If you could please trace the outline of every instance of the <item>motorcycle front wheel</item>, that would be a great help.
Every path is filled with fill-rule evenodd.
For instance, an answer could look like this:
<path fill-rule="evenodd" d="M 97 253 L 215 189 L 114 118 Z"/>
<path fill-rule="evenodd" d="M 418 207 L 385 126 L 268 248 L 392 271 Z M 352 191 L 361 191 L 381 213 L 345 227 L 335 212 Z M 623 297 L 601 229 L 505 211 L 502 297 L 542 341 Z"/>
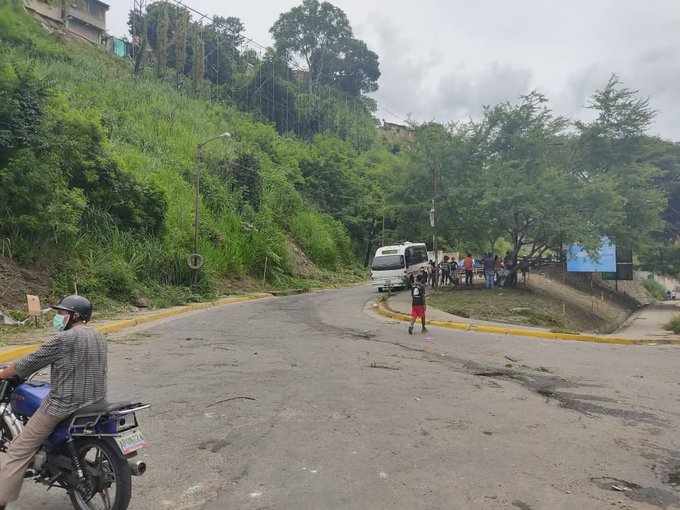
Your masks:
<path fill-rule="evenodd" d="M 126 510 L 131 497 L 131 472 L 127 460 L 121 457 L 108 442 L 95 438 L 87 438 L 77 441 L 77 450 L 90 485 L 90 490 L 86 492 L 80 488 L 73 488 L 68 492 L 75 510 Z"/>

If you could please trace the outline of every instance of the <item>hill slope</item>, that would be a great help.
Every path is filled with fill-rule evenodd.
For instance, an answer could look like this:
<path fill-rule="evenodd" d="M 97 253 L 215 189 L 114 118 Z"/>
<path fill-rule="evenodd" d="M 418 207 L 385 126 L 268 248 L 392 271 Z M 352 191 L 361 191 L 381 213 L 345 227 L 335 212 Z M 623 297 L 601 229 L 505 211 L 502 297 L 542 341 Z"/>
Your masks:
<path fill-rule="evenodd" d="M 164 297 L 168 287 L 177 288 L 171 301 L 197 298 L 226 290 L 220 284 L 241 277 L 263 278 L 265 264 L 267 285 L 300 285 L 289 247 L 292 239 L 315 265 L 328 272 L 355 267 L 355 249 L 344 226 L 309 203 L 298 188 L 305 182 L 299 164 L 337 157 L 337 153 L 357 154 L 350 145 L 328 134 L 322 147 L 280 136 L 272 126 L 254 121 L 250 115 L 189 92 L 180 80 L 133 75 L 131 63 L 90 47 L 73 43 L 46 32 L 24 13 L 0 7 L 0 91 L 7 100 L 0 100 L 0 169 L 13 188 L 0 191 L 0 206 L 7 213 L 0 221 L 3 254 L 25 265 L 47 265 L 54 268 L 51 286 L 56 293 L 70 292 L 76 284 L 79 291 L 103 300 L 129 301 L 139 295 Z M 206 147 L 200 160 L 201 184 L 199 253 L 206 259 L 198 286 L 191 286 L 192 273 L 185 261 L 193 251 L 195 178 L 197 165 L 197 144 L 228 131 L 232 136 L 228 141 L 216 140 Z M 32 115 L 24 114 L 26 101 L 30 101 Z"/>

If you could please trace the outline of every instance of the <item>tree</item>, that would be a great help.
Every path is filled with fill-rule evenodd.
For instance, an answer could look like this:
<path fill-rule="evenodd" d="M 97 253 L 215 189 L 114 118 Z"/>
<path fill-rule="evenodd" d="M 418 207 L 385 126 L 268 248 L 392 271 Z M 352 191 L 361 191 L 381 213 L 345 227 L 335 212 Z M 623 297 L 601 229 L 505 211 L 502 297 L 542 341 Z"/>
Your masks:
<path fill-rule="evenodd" d="M 270 32 L 274 39 L 277 52 L 289 59 L 299 55 L 306 64 L 309 74 L 308 82 L 310 94 L 316 84 L 338 85 L 355 94 L 377 90 L 377 80 L 379 75 L 377 55 L 369 50 L 364 43 L 353 38 L 353 33 L 346 14 L 340 9 L 327 2 L 320 2 L 316 0 L 304 0 L 302 4 L 281 15 L 271 28 Z"/>
<path fill-rule="evenodd" d="M 156 35 L 156 47 L 157 73 L 159 78 L 163 76 L 164 71 L 167 66 L 168 60 L 168 46 L 169 18 L 167 4 L 164 3 L 160 8 L 160 14 L 158 22 L 158 27 Z"/>
<path fill-rule="evenodd" d="M 240 150 L 234 162 L 234 187 L 241 192 L 244 202 L 252 207 L 255 212 L 259 211 L 261 207 L 262 197 L 262 164 L 257 154 L 257 151 L 252 148 Z"/>
<path fill-rule="evenodd" d="M 203 38 L 208 51 L 206 66 L 206 76 L 210 81 L 218 86 L 229 83 L 233 80 L 235 70 L 242 62 L 240 47 L 243 43 L 243 37 L 244 27 L 239 18 L 231 17 L 226 18 L 215 16 L 210 25 L 204 27 Z"/>
<path fill-rule="evenodd" d="M 226 17 L 214 16 L 211 24 L 207 28 L 222 38 L 221 42 L 226 49 L 236 52 L 243 43 L 245 39 L 244 35 L 245 27 L 240 19 L 236 17 Z"/>
<path fill-rule="evenodd" d="M 194 91 L 197 92 L 200 88 L 200 86 L 205 76 L 205 52 L 204 43 L 201 37 L 200 28 L 195 26 L 194 31 L 194 35 L 192 47 L 193 48 L 192 61 L 192 70 Z"/>
<path fill-rule="evenodd" d="M 190 17 L 188 12 L 183 12 L 177 22 L 178 23 L 175 30 L 175 70 L 177 74 L 178 82 L 179 84 L 179 76 L 185 73 L 185 69 L 187 57 L 187 47 L 189 24 L 189 19 Z"/>
<path fill-rule="evenodd" d="M 666 223 L 662 241 L 673 243 L 680 240 L 680 144 L 662 140 L 656 137 L 646 136 L 643 145 L 643 153 L 636 158 L 637 162 L 646 167 L 657 168 L 660 173 L 654 177 L 655 184 L 666 193 L 668 200 L 663 216 Z"/>
<path fill-rule="evenodd" d="M 498 240 L 505 239 L 511 243 L 515 256 L 532 257 L 564 244 L 577 243 L 594 252 L 600 245 L 602 237 L 607 236 L 619 246 L 641 250 L 654 245 L 654 239 L 662 227 L 660 217 L 666 201 L 656 180 L 660 177 L 659 170 L 647 162 L 640 161 L 644 127 L 651 117 L 645 112 L 646 102 L 614 89 L 611 81 L 603 93 L 597 92 L 593 102 L 603 111 L 592 124 L 577 124 L 577 133 L 570 132 L 568 120 L 553 116 L 543 95 L 534 92 L 524 96 L 518 104 L 505 103 L 486 108 L 482 121 L 447 127 L 432 123 L 416 126 L 414 142 L 408 151 L 410 166 L 400 180 L 398 191 L 393 199 L 404 204 L 399 213 L 403 222 L 396 232 L 423 238 L 429 234 L 425 206 L 432 198 L 433 178 L 436 186 L 437 231 L 461 250 L 465 246 L 473 246 L 480 251 L 490 251 Z M 634 148 L 618 146 L 624 140 Z"/>
<path fill-rule="evenodd" d="M 599 114 L 591 123 L 576 122 L 578 136 L 573 140 L 572 161 L 569 169 L 583 181 L 615 194 L 605 208 L 601 202 L 598 211 L 602 232 L 620 245 L 635 249 L 644 249 L 663 228 L 661 215 L 666 203 L 665 197 L 656 181 L 661 175 L 660 171 L 644 161 L 645 144 L 647 139 L 645 132 L 655 115 L 649 104 L 649 99 L 639 98 L 638 92 L 624 87 L 617 76 L 613 74 L 603 89 L 596 91 L 588 105 Z"/>
<path fill-rule="evenodd" d="M 350 94 L 357 96 L 362 93 L 375 92 L 378 88 L 377 81 L 380 76 L 379 64 L 377 54 L 370 50 L 368 48 L 364 42 L 357 39 L 349 39 L 334 64 L 334 71 L 328 81 L 335 84 L 341 89 Z"/>
<path fill-rule="evenodd" d="M 616 171 L 627 171 L 636 155 L 640 154 L 645 132 L 655 115 L 649 104 L 649 99 L 638 98 L 638 91 L 623 87 L 617 75 L 612 75 L 603 89 L 596 91 L 587 106 L 597 113 L 597 118 L 590 123 L 575 122 L 579 134 L 578 141 L 580 157 L 577 161 L 580 166 L 577 170 L 581 172 L 584 177 L 596 173 Z"/>
<path fill-rule="evenodd" d="M 258 65 L 256 71 L 249 80 L 246 86 L 240 87 L 237 98 L 244 109 L 258 112 L 265 118 L 274 123 L 279 133 L 295 130 L 298 114 L 296 107 L 296 91 L 290 80 L 290 70 L 284 60 L 269 49 L 262 60 Z"/>

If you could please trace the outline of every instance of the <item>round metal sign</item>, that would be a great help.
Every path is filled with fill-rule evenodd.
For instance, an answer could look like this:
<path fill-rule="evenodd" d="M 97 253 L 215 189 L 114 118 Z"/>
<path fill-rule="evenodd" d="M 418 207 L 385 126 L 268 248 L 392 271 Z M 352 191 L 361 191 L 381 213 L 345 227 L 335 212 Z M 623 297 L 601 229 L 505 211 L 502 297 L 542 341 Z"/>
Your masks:
<path fill-rule="evenodd" d="M 194 253 L 190 255 L 189 255 L 187 259 L 187 264 L 191 269 L 196 270 L 200 269 L 204 264 L 204 260 L 202 256 L 200 254 Z"/>

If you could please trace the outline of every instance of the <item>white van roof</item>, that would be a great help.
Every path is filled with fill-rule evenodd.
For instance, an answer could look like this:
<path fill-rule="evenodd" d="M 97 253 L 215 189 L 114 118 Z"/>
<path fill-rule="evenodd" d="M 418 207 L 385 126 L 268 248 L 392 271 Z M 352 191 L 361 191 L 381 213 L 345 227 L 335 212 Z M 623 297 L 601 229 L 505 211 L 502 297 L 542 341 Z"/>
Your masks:
<path fill-rule="evenodd" d="M 401 252 L 408 246 L 413 245 L 420 245 L 424 246 L 426 243 L 418 243 L 404 242 L 403 244 L 395 245 L 390 245 L 379 247 L 376 251 L 376 256 L 382 255 L 384 251 L 392 251 L 388 254 L 393 254 Z"/>

